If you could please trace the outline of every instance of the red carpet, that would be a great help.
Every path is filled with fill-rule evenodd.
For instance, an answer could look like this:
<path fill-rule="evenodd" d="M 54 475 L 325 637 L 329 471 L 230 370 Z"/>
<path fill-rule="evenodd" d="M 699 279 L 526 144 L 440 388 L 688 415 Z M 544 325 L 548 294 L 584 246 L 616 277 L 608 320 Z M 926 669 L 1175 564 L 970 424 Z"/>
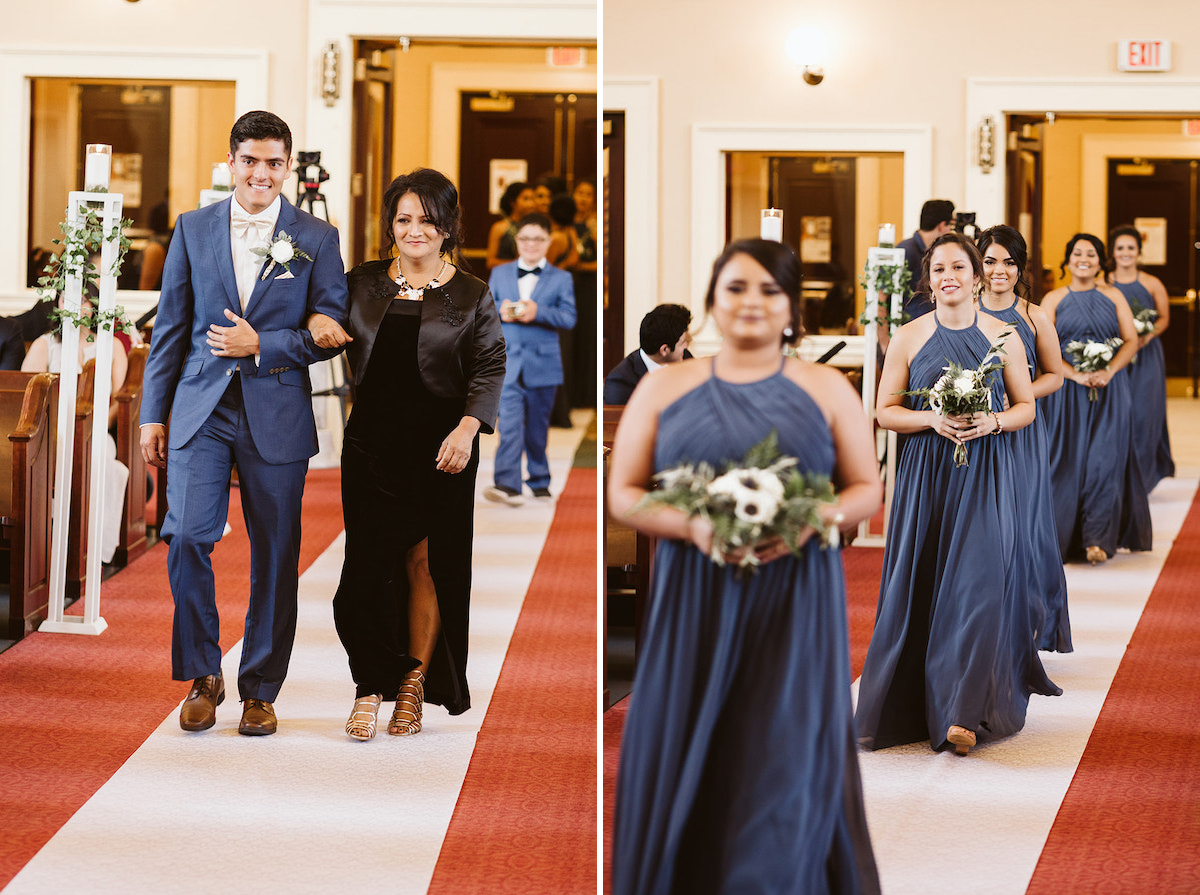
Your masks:
<path fill-rule="evenodd" d="M 0 656 L 0 810 L 5 835 L 0 838 L 0 888 L 8 884 L 18 871 L 137 749 L 186 694 L 187 685 L 170 680 L 170 640 L 173 609 L 166 572 L 166 546 L 161 543 L 103 584 L 99 611 L 110 627 L 98 637 L 34 633 Z M 238 492 L 232 490 L 229 517 L 234 530 L 218 544 L 213 553 L 224 653 L 242 637 L 250 564 Z M 341 532 L 340 469 L 314 470 L 308 473 L 302 519 L 303 531 L 300 570 L 304 571 Z"/>
<path fill-rule="evenodd" d="M 596 469 L 573 468 L 558 502 L 554 521 L 528 591 L 428 890 L 431 895 L 501 895 L 505 893 L 565 895 L 596 892 L 596 792 L 595 715 L 598 702 L 596 607 Z"/>
<path fill-rule="evenodd" d="M 1052 828 L 1027 892 L 1031 895 L 1085 895 L 1122 892 L 1191 895 L 1200 892 L 1200 740 L 1195 736 L 1194 723 L 1200 715 L 1200 615 L 1197 611 L 1197 581 L 1200 577 L 1200 496 L 1199 492 L 1164 566 L 1121 663 L 1075 775 Z"/>

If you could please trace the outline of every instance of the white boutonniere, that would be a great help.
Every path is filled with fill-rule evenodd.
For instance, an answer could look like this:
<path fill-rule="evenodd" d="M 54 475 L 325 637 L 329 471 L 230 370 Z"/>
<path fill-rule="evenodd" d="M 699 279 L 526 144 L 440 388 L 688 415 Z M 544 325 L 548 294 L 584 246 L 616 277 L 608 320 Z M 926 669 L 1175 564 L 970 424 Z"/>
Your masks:
<path fill-rule="evenodd" d="M 281 230 L 269 245 L 251 248 L 251 252 L 264 259 L 269 259 L 269 263 L 263 270 L 260 280 L 265 280 L 277 264 L 282 264 L 286 272 L 290 273 L 290 262 L 297 258 L 312 261 L 312 257 L 298 248 L 293 237 Z"/>

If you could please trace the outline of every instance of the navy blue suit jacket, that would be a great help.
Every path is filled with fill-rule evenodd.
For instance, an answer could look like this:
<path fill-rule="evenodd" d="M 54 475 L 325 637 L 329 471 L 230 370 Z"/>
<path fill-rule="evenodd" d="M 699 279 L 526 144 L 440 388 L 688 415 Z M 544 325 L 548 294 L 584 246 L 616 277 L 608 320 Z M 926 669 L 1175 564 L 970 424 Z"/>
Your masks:
<path fill-rule="evenodd" d="M 244 406 L 255 446 L 266 463 L 281 464 L 307 459 L 318 451 L 307 365 L 336 355 L 342 349 L 320 349 L 304 326 L 309 315 L 317 311 L 346 324 L 348 296 L 337 231 L 331 225 L 282 201 L 274 235 L 286 231 L 313 261 L 295 257 L 290 263 L 290 278 L 281 264 L 256 281 L 244 315 L 241 310 L 230 245 L 230 199 L 179 216 L 165 264 L 161 294 L 144 378 L 141 423 L 165 423 L 170 416 L 169 445 L 174 450 L 186 444 L 210 416 L 230 382 L 235 368 L 240 369 Z M 243 317 L 259 335 L 260 353 L 257 368 L 254 358 L 214 357 L 205 337 L 211 323 L 229 327 L 226 308 Z"/>
<path fill-rule="evenodd" d="M 573 277 L 567 272 L 547 263 L 540 273 L 531 298 L 537 305 L 537 318 L 530 324 L 507 322 L 501 317 L 506 353 L 505 384 L 519 380 L 529 387 L 559 386 L 563 381 L 563 371 L 558 330 L 571 330 L 575 325 L 577 317 L 574 296 Z M 504 301 L 519 301 L 517 265 L 516 261 L 493 268 L 489 282 L 498 313 Z"/>

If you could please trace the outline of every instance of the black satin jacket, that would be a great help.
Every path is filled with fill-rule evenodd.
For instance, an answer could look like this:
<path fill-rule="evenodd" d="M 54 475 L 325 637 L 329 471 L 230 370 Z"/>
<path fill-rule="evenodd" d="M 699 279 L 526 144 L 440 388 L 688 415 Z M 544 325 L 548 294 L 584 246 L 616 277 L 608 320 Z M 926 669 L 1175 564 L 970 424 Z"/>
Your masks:
<path fill-rule="evenodd" d="M 465 398 L 464 414 L 480 420 L 482 433 L 493 433 L 505 371 L 505 348 L 500 321 L 489 288 L 484 282 L 460 270 L 444 286 L 424 292 L 418 345 L 418 365 L 423 383 L 433 394 L 447 398 Z M 388 261 L 366 261 L 347 274 L 350 297 L 348 332 L 353 338 L 346 349 L 355 383 L 362 383 L 381 322 L 398 289 L 387 275 Z"/>

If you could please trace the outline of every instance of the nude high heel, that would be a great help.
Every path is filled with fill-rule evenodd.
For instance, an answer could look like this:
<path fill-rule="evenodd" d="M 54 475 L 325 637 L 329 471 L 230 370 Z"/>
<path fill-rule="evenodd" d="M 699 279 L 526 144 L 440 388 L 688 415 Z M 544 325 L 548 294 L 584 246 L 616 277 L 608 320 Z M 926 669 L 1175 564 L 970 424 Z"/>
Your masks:
<path fill-rule="evenodd" d="M 954 725 L 949 728 L 946 736 L 946 740 L 955 746 L 955 751 L 957 755 L 966 756 L 971 748 L 975 746 L 977 741 L 976 734 L 972 731 L 958 725 Z"/>

